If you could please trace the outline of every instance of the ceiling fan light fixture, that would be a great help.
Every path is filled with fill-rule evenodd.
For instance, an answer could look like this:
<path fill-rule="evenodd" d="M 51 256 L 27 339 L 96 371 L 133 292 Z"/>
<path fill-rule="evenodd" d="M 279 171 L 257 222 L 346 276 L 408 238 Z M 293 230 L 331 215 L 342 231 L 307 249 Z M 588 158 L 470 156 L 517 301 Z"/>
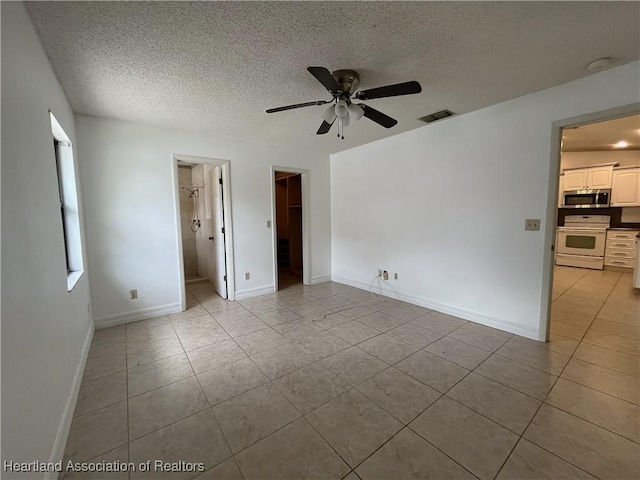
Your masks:
<path fill-rule="evenodd" d="M 323 117 L 322 117 L 324 121 L 331 124 L 334 120 L 336 116 L 335 108 L 333 104 L 331 106 L 327 108 L 323 114 Z"/>
<path fill-rule="evenodd" d="M 364 114 L 364 110 L 359 106 L 355 104 L 351 103 L 348 107 L 349 115 L 351 117 L 356 121 L 360 120 Z"/>
<path fill-rule="evenodd" d="M 347 117 L 349 112 L 347 104 L 343 99 L 341 99 L 336 102 L 335 108 L 335 112 L 336 116 L 341 117 Z"/>

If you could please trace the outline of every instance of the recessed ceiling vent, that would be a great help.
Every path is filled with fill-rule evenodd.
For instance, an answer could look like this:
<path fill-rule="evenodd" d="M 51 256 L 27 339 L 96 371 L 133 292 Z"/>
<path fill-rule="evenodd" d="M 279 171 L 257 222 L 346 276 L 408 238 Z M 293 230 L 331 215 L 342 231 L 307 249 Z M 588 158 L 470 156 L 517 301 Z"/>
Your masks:
<path fill-rule="evenodd" d="M 438 120 L 449 117 L 454 115 L 454 113 L 450 111 L 445 109 L 420 118 L 418 119 L 426 123 L 430 123 L 435 121 Z"/>

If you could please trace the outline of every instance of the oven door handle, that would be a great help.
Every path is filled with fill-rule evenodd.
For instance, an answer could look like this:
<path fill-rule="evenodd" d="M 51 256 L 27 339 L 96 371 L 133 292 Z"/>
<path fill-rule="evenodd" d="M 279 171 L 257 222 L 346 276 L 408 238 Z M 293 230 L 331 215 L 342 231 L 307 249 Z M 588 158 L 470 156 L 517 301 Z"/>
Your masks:
<path fill-rule="evenodd" d="M 562 229 L 564 230 L 559 230 L 563 233 L 576 233 L 598 235 L 605 235 L 607 231 L 602 231 L 583 229 L 585 230 L 567 229 Z"/>

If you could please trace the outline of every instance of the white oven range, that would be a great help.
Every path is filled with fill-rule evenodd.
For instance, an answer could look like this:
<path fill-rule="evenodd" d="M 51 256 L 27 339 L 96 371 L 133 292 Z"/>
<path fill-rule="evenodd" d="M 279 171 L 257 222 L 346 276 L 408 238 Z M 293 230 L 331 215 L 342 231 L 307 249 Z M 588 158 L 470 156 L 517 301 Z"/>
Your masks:
<path fill-rule="evenodd" d="M 604 215 L 570 215 L 565 217 L 564 227 L 558 227 L 558 234 L 556 264 L 560 265 L 595 269 L 602 270 L 604 265 L 604 260 L 606 232 L 610 225 L 610 216 Z"/>

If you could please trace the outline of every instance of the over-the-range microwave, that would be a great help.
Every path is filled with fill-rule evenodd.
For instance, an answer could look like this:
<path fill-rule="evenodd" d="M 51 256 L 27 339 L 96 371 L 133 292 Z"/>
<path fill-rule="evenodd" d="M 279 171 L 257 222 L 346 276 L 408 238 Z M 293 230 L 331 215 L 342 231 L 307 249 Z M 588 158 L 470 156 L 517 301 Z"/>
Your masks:
<path fill-rule="evenodd" d="M 608 208 L 610 205 L 611 189 L 595 189 L 591 190 L 564 191 L 563 197 L 562 208 Z"/>

